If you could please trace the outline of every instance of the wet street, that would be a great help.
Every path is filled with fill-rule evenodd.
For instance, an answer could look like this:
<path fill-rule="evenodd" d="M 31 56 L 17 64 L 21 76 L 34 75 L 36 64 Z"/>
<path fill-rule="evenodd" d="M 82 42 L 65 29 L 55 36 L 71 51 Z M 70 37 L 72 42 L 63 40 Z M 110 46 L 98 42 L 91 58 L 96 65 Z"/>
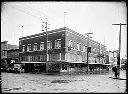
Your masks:
<path fill-rule="evenodd" d="M 111 71 L 109 74 L 88 74 L 70 75 L 52 75 L 40 74 L 22 73 L 21 74 L 11 73 L 2 72 L 1 75 L 1 88 L 2 92 L 9 92 L 14 93 L 19 92 L 23 93 L 28 92 L 48 92 L 86 92 L 110 93 L 121 93 L 125 92 L 126 86 L 126 80 L 113 79 L 109 77 L 113 76 L 112 75 Z M 122 77 L 126 76 L 126 71 L 122 70 L 121 73 Z"/>

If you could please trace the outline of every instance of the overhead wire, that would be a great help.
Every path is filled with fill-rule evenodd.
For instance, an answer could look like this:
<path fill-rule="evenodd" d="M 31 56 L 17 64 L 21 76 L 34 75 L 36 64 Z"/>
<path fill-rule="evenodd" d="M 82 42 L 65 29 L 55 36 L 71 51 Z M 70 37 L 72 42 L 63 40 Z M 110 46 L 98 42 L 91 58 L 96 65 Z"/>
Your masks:
<path fill-rule="evenodd" d="M 29 5 L 24 4 L 26 5 L 24 6 L 28 6 L 26 8 L 33 10 L 37 12 L 41 15 L 43 14 L 44 16 L 48 16 L 46 14 L 41 11 L 34 8 Z M 43 17 L 43 16 L 41 17 L 46 18 L 48 17 Z"/>
<path fill-rule="evenodd" d="M 17 5 L 13 6 L 15 5 L 9 4 L 9 6 L 19 11 L 32 16 L 38 18 L 39 19 L 41 18 L 32 14 L 28 11 L 24 11 L 24 10 L 20 8 L 19 9 Z M 16 6 L 17 6 L 17 7 L 16 8 Z"/>

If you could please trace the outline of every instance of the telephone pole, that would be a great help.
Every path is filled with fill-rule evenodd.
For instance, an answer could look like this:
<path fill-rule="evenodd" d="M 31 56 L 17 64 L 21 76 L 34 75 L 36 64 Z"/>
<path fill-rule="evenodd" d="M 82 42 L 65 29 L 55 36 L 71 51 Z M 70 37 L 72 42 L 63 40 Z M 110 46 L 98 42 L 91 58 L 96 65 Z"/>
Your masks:
<path fill-rule="evenodd" d="M 23 25 L 22 27 L 22 39 L 23 37 Z"/>
<path fill-rule="evenodd" d="M 89 66 L 88 61 L 88 57 L 89 57 L 88 55 L 89 51 L 88 53 L 89 43 L 89 38 L 93 38 L 88 35 L 90 34 L 94 34 L 92 33 L 86 33 L 85 36 L 86 34 L 88 38 L 87 45 L 87 74 L 88 72 Z"/>
<path fill-rule="evenodd" d="M 48 46 L 47 48 L 48 44 L 47 46 L 48 42 L 48 31 L 46 30 L 50 29 L 48 27 L 49 24 L 47 22 L 47 18 L 45 18 L 46 22 L 41 21 L 43 22 L 42 25 L 42 31 L 44 31 L 43 28 L 43 23 L 45 23 L 46 36 L 46 72 L 47 74 L 49 69 L 48 64 Z M 41 20 L 42 20 L 42 19 L 41 18 Z"/>
<path fill-rule="evenodd" d="M 64 26 L 65 28 L 65 24 L 66 20 L 65 22 L 66 15 L 66 12 L 64 12 Z"/>
<path fill-rule="evenodd" d="M 121 26 L 123 25 L 127 25 L 125 24 L 119 23 L 121 24 L 111 24 L 114 25 L 119 25 L 120 26 L 119 39 L 119 50 L 117 60 L 117 62 L 119 74 L 120 77 L 120 56 L 121 44 Z"/>

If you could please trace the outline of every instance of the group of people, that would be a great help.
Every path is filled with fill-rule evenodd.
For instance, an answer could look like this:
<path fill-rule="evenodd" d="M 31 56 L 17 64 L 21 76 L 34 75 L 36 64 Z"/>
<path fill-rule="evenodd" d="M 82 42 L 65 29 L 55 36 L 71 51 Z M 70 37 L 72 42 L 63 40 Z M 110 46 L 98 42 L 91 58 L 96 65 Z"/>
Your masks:
<path fill-rule="evenodd" d="M 94 71 L 94 67 L 92 67 L 90 66 L 89 68 L 91 72 Z"/>

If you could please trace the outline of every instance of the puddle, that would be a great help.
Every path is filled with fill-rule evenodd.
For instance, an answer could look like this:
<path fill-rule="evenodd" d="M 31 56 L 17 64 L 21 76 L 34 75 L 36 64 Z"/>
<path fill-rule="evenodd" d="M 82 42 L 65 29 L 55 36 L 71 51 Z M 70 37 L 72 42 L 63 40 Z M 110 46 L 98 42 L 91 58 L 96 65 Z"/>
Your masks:
<path fill-rule="evenodd" d="M 75 81 L 86 81 L 84 80 L 55 80 L 50 83 L 67 83 Z"/>
<path fill-rule="evenodd" d="M 55 80 L 50 83 L 69 83 L 71 81 L 67 80 Z"/>
<path fill-rule="evenodd" d="M 4 91 L 11 91 L 13 89 L 4 88 Z"/>
<path fill-rule="evenodd" d="M 19 87 L 17 88 L 13 88 L 13 90 L 18 90 L 23 88 Z"/>

